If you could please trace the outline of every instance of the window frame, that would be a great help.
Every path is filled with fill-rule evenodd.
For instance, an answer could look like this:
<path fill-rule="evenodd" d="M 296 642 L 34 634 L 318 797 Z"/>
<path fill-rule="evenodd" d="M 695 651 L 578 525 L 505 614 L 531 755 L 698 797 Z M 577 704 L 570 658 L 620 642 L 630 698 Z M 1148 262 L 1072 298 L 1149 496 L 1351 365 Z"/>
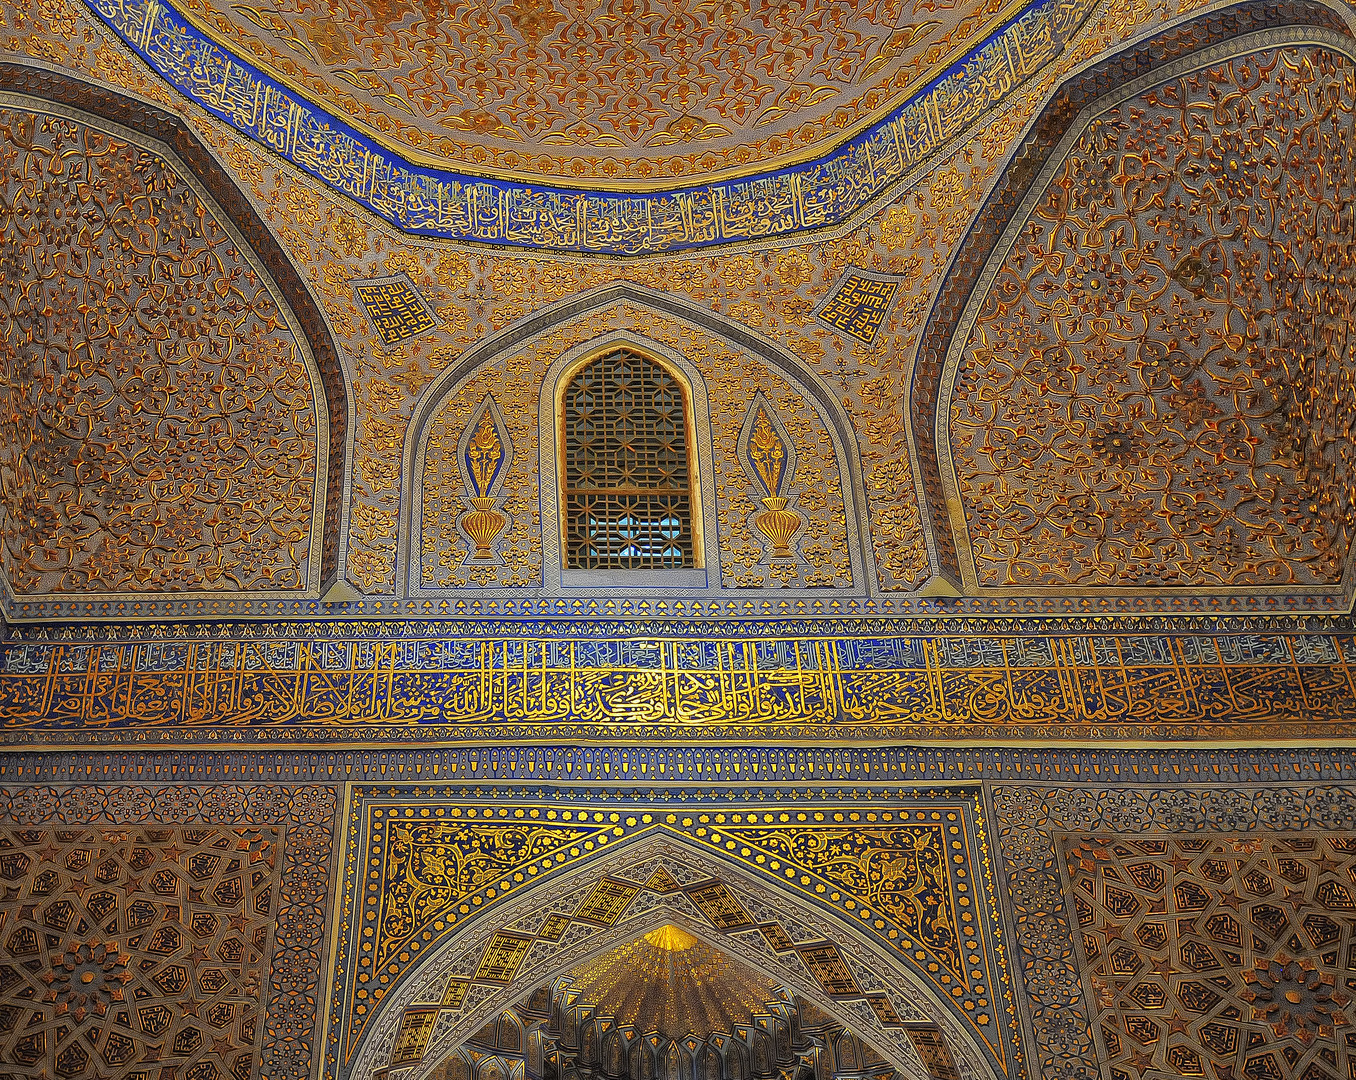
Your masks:
<path fill-rule="evenodd" d="M 657 576 L 676 585 L 707 585 L 702 491 L 703 479 L 700 473 L 693 387 L 685 372 L 654 350 L 639 344 L 629 336 L 608 336 L 568 362 L 554 379 L 553 408 L 555 441 L 556 505 L 561 580 L 563 585 L 630 584 L 643 580 L 654 581 Z M 596 360 L 618 351 L 626 351 L 643 358 L 664 371 L 678 386 L 682 395 L 684 446 L 687 464 L 688 527 L 690 532 L 693 564 L 689 567 L 619 568 L 587 569 L 567 566 L 569 532 L 565 414 L 564 402 L 567 391 L 580 371 Z"/>

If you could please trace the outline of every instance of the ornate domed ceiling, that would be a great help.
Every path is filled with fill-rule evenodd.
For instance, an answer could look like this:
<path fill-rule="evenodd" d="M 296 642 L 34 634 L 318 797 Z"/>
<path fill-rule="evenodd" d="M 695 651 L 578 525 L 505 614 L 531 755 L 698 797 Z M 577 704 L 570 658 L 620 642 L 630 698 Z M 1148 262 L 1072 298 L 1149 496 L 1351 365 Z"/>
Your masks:
<path fill-rule="evenodd" d="M 1000 0 L 784 0 L 728 0 L 700 3 L 671 0 L 492 0 L 460 5 L 431 0 L 344 0 L 322 4 L 299 0 L 251 5 L 203 0 L 183 0 L 179 8 L 192 23 L 234 54 L 383 143 L 424 162 L 475 173 L 590 184 L 701 179 L 813 157 L 887 113 L 1024 5 Z"/>
<path fill-rule="evenodd" d="M 725 243 L 844 223 L 997 106 L 1010 89 L 1036 75 L 1061 53 L 1092 11 L 1092 0 L 1051 0 L 1003 5 L 997 0 L 752 3 L 489 3 L 452 8 L 431 0 L 313 5 L 306 0 L 285 0 L 273 7 L 185 0 L 181 3 L 88 1 L 91 8 L 158 73 L 192 101 L 402 229 L 428 235 L 515 246 L 643 255 Z"/>
<path fill-rule="evenodd" d="M 1146 1080 L 1161 1076 L 1304 1080 L 1356 1075 L 1356 754 L 1356 120 L 1356 8 L 1327 0 L 0 0 L 0 1027 L 0 1077 L 336 1080 Z"/>

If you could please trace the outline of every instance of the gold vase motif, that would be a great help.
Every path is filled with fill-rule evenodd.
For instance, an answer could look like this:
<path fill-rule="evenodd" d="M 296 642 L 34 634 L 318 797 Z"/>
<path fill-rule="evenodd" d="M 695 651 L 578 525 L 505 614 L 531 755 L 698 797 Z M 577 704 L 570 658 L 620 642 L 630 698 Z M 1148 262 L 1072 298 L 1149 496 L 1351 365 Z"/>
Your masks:
<path fill-rule="evenodd" d="M 753 516 L 753 524 L 771 545 L 770 558 L 775 559 L 794 559 L 795 555 L 788 544 L 802 524 L 802 516 L 788 508 L 789 499 L 780 493 L 785 475 L 787 451 L 766 413 L 760 405 L 754 422 L 749 441 L 749 452 L 757 480 L 768 494 L 760 499 L 764 508 Z"/>
<path fill-rule="evenodd" d="M 753 524 L 772 545 L 771 558 L 794 558 L 788 543 L 803 523 L 800 515 L 787 507 L 788 499 L 784 497 L 773 496 L 761 499 L 764 509 L 754 515 Z"/>
<path fill-rule="evenodd" d="M 493 557 L 491 546 L 494 540 L 505 527 L 507 523 L 506 517 L 494 508 L 496 498 L 477 496 L 468 499 L 473 509 L 462 518 L 461 525 L 465 532 L 475 544 L 474 559 L 488 559 Z"/>
<path fill-rule="evenodd" d="M 461 527 L 476 545 L 471 559 L 493 559 L 492 543 L 507 524 L 507 517 L 494 508 L 496 500 L 490 493 L 490 488 L 497 469 L 504 455 L 504 450 L 490 413 L 487 408 L 467 446 L 466 459 L 470 481 L 474 492 L 467 500 L 473 509 L 461 519 Z"/>

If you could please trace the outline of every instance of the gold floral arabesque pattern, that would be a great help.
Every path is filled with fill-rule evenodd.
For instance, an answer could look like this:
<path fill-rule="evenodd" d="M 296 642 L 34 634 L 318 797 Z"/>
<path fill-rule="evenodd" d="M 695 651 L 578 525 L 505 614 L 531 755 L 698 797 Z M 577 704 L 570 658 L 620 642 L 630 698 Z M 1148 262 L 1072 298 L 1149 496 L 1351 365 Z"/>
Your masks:
<path fill-rule="evenodd" d="M 765 253 L 599 265 L 548 259 L 525 259 L 430 248 L 360 213 L 333 194 L 317 191 L 260 156 L 248 141 L 203 117 L 193 118 L 194 127 L 246 190 L 252 191 L 287 252 L 308 271 L 309 283 L 356 375 L 357 436 L 348 546 L 349 579 L 369 591 L 388 593 L 393 589 L 396 515 L 401 484 L 398 446 L 414 396 L 448 359 L 492 329 L 579 290 L 619 277 L 694 297 L 786 344 L 840 391 L 858 434 L 868 495 L 879 585 L 886 590 L 913 589 L 929 572 L 898 398 L 935 282 L 1005 149 L 1063 70 L 1122 41 L 1132 31 L 1193 4 L 1116 0 L 1074 46 L 978 137 L 862 228 L 842 240 L 788 247 Z M 170 107 L 170 93 L 120 46 L 85 26 L 91 16 L 65 3 L 11 4 L 0 0 L 0 17 L 13 30 L 12 47 L 28 55 L 71 67 Z M 907 276 L 908 285 L 889 317 L 889 333 L 869 349 L 842 346 L 832 334 L 805 321 L 848 263 Z M 350 282 L 406 271 L 434 304 L 442 324 L 427 352 L 417 342 L 384 348 L 356 303 Z"/>
<path fill-rule="evenodd" d="M 497 499 L 492 493 L 505 450 L 492 410 L 492 399 L 487 398 L 478 421 L 469 435 L 463 460 L 469 486 L 467 502 L 471 510 L 460 518 L 460 528 L 473 542 L 475 548 L 472 559 L 494 559 L 493 542 L 507 524 L 507 518 L 495 508 Z"/>
<path fill-rule="evenodd" d="M 546 862 L 607 829 L 543 822 L 492 826 L 466 822 L 390 821 L 387 833 L 386 882 L 379 894 L 369 894 L 368 909 L 378 912 L 376 949 L 359 959 L 360 976 L 366 970 L 381 972 L 401 948 L 417 952 L 420 947 L 413 939 L 415 932 L 432 925 L 464 896 L 538 859 Z M 371 825 L 375 834 L 384 827 L 379 819 Z"/>
<path fill-rule="evenodd" d="M 780 436 L 773 427 L 764 407 L 758 403 L 749 443 L 749 456 L 756 478 L 763 487 L 765 495 L 774 497 L 780 494 L 788 456 Z"/>
<path fill-rule="evenodd" d="M 262 1054 L 265 1033 L 261 1007 L 279 896 L 281 829 L 275 828 L 73 826 L 59 829 L 5 829 L 0 832 L 0 878 L 6 882 L 0 957 L 0 1075 L 58 1077 L 69 1080 L 115 1075 L 131 1080 L 157 1080 L 174 1072 L 191 1080 L 249 1080 Z"/>
<path fill-rule="evenodd" d="M 731 828 L 721 833 L 813 872 L 848 892 L 865 908 L 864 917 L 876 912 L 905 933 L 909 940 L 926 945 L 932 956 L 967 990 L 986 995 L 982 942 L 977 937 L 975 898 L 967 881 L 952 882 L 949 866 L 952 856 L 965 851 L 959 828 L 936 822 L 904 828 L 858 826 L 850 829 L 804 829 Z"/>
<path fill-rule="evenodd" d="M 486 409 L 468 443 L 466 454 L 466 460 L 472 496 L 484 498 L 488 496 L 499 465 L 504 456 L 503 447 L 496 430 L 491 412 Z"/>
<path fill-rule="evenodd" d="M 841 480 L 826 428 L 812 406 L 760 360 L 732 354 L 728 345 L 689 325 L 623 304 L 565 325 L 477 373 L 445 401 L 430 425 L 423 475 L 422 582 L 428 588 L 539 586 L 542 554 L 538 495 L 537 410 L 546 370 L 563 352 L 617 330 L 644 327 L 649 337 L 678 351 L 699 368 L 707 382 L 711 413 L 718 522 L 722 556 L 722 579 L 727 586 L 825 586 L 850 584 Z M 760 568 L 764 552 L 748 527 L 757 489 L 738 460 L 738 438 L 748 407 L 762 388 L 797 447 L 796 505 L 808 522 L 796 541 L 800 558 L 794 563 Z M 490 391 L 498 402 L 516 452 L 502 488 L 509 523 L 497 544 L 503 565 L 463 566 L 469 549 L 455 522 L 464 509 L 465 474 L 456 459 L 457 443 L 475 411 Z"/>
<path fill-rule="evenodd" d="M 0 526 L 5 572 L 16 594 L 305 588 L 313 524 L 318 444 L 312 380 L 279 310 L 258 276 L 186 182 L 163 160 L 133 145 L 67 119 L 6 109 L 0 115 L 0 449 Z"/>
<path fill-rule="evenodd" d="M 413 402 L 433 377 L 479 339 L 576 293 L 621 279 L 690 298 L 777 341 L 796 355 L 839 395 L 858 435 L 880 586 L 890 591 L 916 588 L 929 573 L 900 403 L 905 379 L 936 282 L 1007 147 L 1058 75 L 1054 72 L 984 132 L 869 222 L 843 238 L 764 251 L 620 263 L 514 256 L 418 242 L 373 219 L 356 216 L 352 206 L 279 170 L 219 126 L 203 120 L 198 132 L 256 196 L 284 246 L 301 263 L 314 267 L 310 283 L 355 371 L 356 447 L 348 546 L 348 579 L 366 592 L 390 594 L 395 588 L 395 533 L 401 485 L 400 450 Z M 874 344 L 846 341 L 814 320 L 812 313 L 851 264 L 899 276 L 905 281 Z M 391 347 L 383 346 L 354 301 L 352 281 L 405 273 L 434 307 L 442 325 L 426 337 Z"/>
<path fill-rule="evenodd" d="M 1079 924 L 1078 962 L 1093 1009 L 1099 1059 L 1126 1080 L 1158 1075 L 1299 1080 L 1348 1075 L 1356 1050 L 1345 1034 L 1353 1020 L 1350 961 L 1356 942 L 1356 837 L 1319 831 L 1305 836 L 1212 835 L 1135 838 L 1073 836 L 1060 844 L 1073 885 L 1072 900 Z M 1058 961 L 1042 960 L 1026 976 L 1029 990 L 1049 1005 L 1070 1003 Z M 1038 933 L 1041 915 L 1019 924 L 1018 935 Z M 1041 888 L 1017 885 L 1028 907 Z M 1046 903 L 1067 903 L 1069 898 L 1050 896 Z"/>
<path fill-rule="evenodd" d="M 1096 119 L 1061 165 L 1007 256 L 965 349 L 950 415 L 952 445 L 980 585 L 1192 585 L 1319 584 L 1340 581 L 1352 536 L 1353 361 L 1348 333 L 1353 299 L 1353 83 L 1351 62 L 1321 49 L 1297 47 L 1251 54 L 1162 86 Z"/>
<path fill-rule="evenodd" d="M 788 506 L 790 499 L 782 493 L 791 455 L 789 447 L 770 417 L 766 401 L 758 397 L 752 406 L 752 422 L 747 442 L 746 465 L 761 491 L 755 493 L 763 507 L 752 515 L 750 521 L 767 542 L 767 557 L 775 561 L 796 558 L 789 545 L 802 524 L 802 517 Z"/>
<path fill-rule="evenodd" d="M 943 67 L 993 25 L 1002 0 L 736 0 L 586 0 L 481 0 L 458 6 L 435 0 L 342 0 L 326 5 L 304 0 L 232 6 L 212 0 L 187 0 L 180 9 L 237 53 L 394 145 L 433 155 L 451 166 L 569 180 L 692 176 L 768 163 L 834 140 Z"/>

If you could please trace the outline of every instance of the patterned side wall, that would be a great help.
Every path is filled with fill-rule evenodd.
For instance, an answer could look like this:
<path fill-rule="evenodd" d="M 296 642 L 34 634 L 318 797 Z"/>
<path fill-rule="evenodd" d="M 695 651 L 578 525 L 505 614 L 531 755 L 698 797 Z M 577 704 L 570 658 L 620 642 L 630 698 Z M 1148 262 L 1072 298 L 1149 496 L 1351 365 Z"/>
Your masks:
<path fill-rule="evenodd" d="M 301 1080 L 313 1074 L 317 989 L 321 980 L 337 791 L 329 786 L 217 785 L 8 786 L 0 794 L 0 1076 L 125 1077 L 129 1080 L 223 1080 L 267 1076 L 272 1080 Z"/>

